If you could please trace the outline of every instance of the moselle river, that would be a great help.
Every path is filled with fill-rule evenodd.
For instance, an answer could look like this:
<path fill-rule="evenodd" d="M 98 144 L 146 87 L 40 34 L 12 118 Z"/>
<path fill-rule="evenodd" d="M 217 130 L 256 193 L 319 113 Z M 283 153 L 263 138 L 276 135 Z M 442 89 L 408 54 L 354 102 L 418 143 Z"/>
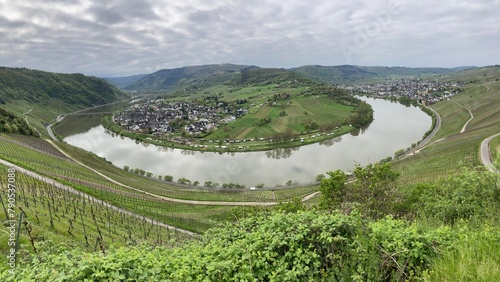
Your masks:
<path fill-rule="evenodd" d="M 309 183 L 314 181 L 317 175 L 338 169 L 346 171 L 352 170 L 356 164 L 365 165 L 394 155 L 395 151 L 406 148 L 419 141 L 432 124 L 432 119 L 417 107 L 406 107 L 400 104 L 379 99 L 363 98 L 374 108 L 374 120 L 368 128 L 357 135 L 347 134 L 324 142 L 288 149 L 277 149 L 268 151 L 232 153 L 202 152 L 168 148 L 142 143 L 137 144 L 135 140 L 110 133 L 101 125 L 91 128 L 85 132 L 66 137 L 63 141 L 92 152 L 106 159 L 119 167 L 139 168 L 157 175 L 172 175 L 175 181 L 183 176 L 193 182 L 197 179 L 202 185 L 206 180 L 219 183 L 239 183 L 250 187 L 261 183 L 269 187 L 283 185 L 289 180 L 300 183 Z"/>

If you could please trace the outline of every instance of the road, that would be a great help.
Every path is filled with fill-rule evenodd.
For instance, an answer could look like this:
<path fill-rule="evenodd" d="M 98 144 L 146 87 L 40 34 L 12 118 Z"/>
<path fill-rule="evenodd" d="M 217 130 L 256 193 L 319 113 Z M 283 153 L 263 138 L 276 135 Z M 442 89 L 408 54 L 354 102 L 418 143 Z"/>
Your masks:
<path fill-rule="evenodd" d="M 497 133 L 483 140 L 480 147 L 480 154 L 481 160 L 484 166 L 486 166 L 490 171 L 494 172 L 495 168 L 490 157 L 490 155 L 489 142 L 500 135 L 500 133 Z"/>
<path fill-rule="evenodd" d="M 59 141 L 58 140 L 54 134 L 52 130 L 52 126 L 56 123 L 57 123 L 63 120 L 66 116 L 67 115 L 59 115 L 56 119 L 56 120 L 51 123 L 48 125 L 47 125 L 46 129 L 48 133 L 52 140 L 57 141 Z"/>
<path fill-rule="evenodd" d="M 196 233 L 166 224 L 163 223 L 150 218 L 145 217 L 115 206 L 76 190 L 71 187 L 65 185 L 52 179 L 42 176 L 34 172 L 25 169 L 2 159 L 0 159 L 0 164 L 8 166 L 15 169 L 17 172 L 22 173 L 51 185 L 59 189 L 78 195 L 96 203 L 97 203 L 121 213 L 141 219 L 145 219 L 149 222 L 166 228 L 170 230 L 173 230 L 194 236 L 199 236 Z"/>
<path fill-rule="evenodd" d="M 429 107 L 428 108 L 434 113 L 435 119 L 435 125 L 431 133 L 416 146 L 415 149 L 416 150 L 420 149 L 426 145 L 436 134 L 440 129 L 441 128 L 442 120 L 442 119 L 438 112 L 437 112 L 433 109 Z"/>
<path fill-rule="evenodd" d="M 469 113 L 471 117 L 470 118 L 464 125 L 461 130 L 460 133 L 464 133 L 466 130 L 467 126 L 469 123 L 474 117 L 470 109 L 456 102 L 454 102 L 454 103 L 463 108 L 467 110 Z"/>
<path fill-rule="evenodd" d="M 429 107 L 428 108 L 434 113 L 435 121 L 435 125 L 433 129 L 429 135 L 425 138 L 412 150 L 410 150 L 396 160 L 400 160 L 405 159 L 416 153 L 419 153 L 429 142 L 436 134 L 440 129 L 442 123 L 442 119 L 438 112 Z M 428 145 L 431 145 L 438 142 L 443 140 L 444 139 L 440 139 Z"/>

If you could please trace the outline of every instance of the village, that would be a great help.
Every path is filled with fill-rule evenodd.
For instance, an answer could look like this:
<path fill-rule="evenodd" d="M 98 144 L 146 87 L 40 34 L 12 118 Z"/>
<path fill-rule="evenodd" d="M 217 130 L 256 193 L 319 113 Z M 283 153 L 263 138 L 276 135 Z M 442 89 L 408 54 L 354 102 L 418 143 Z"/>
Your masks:
<path fill-rule="evenodd" d="M 114 120 L 118 125 L 127 130 L 132 132 L 145 133 L 156 135 L 163 135 L 167 133 L 182 133 L 185 135 L 198 135 L 215 130 L 223 123 L 230 123 L 245 114 L 246 110 L 235 104 L 224 102 L 201 103 L 197 101 L 167 103 L 162 99 L 152 99 L 139 104 L 134 104 L 122 112 L 115 114 Z"/>
<path fill-rule="evenodd" d="M 373 84 L 364 84 L 344 86 L 339 86 L 341 88 L 352 91 L 371 95 L 380 98 L 388 99 L 405 97 L 424 105 L 431 105 L 442 100 L 448 99 L 459 92 L 461 84 L 457 83 L 434 81 L 428 81 L 416 78 L 400 78 L 383 83 Z"/>

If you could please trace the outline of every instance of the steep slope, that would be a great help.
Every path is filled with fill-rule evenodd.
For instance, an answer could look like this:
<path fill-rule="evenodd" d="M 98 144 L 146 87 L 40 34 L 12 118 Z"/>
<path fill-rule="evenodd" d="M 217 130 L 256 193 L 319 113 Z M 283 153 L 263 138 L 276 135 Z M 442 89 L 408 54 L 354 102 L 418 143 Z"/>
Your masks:
<path fill-rule="evenodd" d="M 230 80 L 230 84 L 234 85 L 243 86 L 260 85 L 277 84 L 281 84 L 285 83 L 288 84 L 311 85 L 319 84 L 318 83 L 310 79 L 304 77 L 299 74 L 288 71 L 284 69 L 274 68 L 252 68 L 250 69 L 246 69 L 234 75 Z"/>
<path fill-rule="evenodd" d="M 76 73 L 70 74 L 55 73 L 37 70 L 33 70 L 24 68 L 14 68 L 0 67 L 0 106 L 9 112 L 25 121 L 43 136 L 46 124 L 52 121 L 60 114 L 67 114 L 82 109 L 110 103 L 117 101 L 126 99 L 130 95 L 109 84 L 105 80 L 95 77 L 91 77 Z"/>
<path fill-rule="evenodd" d="M 132 91 L 137 91 L 142 92 L 146 91 L 153 92 L 164 92 L 172 90 L 176 88 L 185 87 L 197 87 L 197 88 L 210 86 L 226 82 L 236 73 L 243 70 L 257 67 L 253 66 L 226 64 L 222 64 L 220 65 L 212 65 L 190 66 L 172 69 L 164 69 L 148 75 L 137 81 L 127 86 L 125 89 Z"/>
<path fill-rule="evenodd" d="M 2 108 L 0 108 L 0 132 L 10 133 L 14 133 L 19 134 L 31 136 L 37 136 L 40 134 L 29 125 L 25 119 L 18 117 Z"/>
<path fill-rule="evenodd" d="M 25 100 L 32 103 L 40 103 L 45 104 L 51 99 L 58 99 L 65 103 L 77 106 L 88 107 L 109 103 L 128 96 L 125 93 L 110 85 L 100 78 L 86 76 L 77 73 L 73 74 L 65 74 L 48 72 L 23 68 L 14 68 L 0 67 L 0 103 L 4 104 L 16 100 Z"/>

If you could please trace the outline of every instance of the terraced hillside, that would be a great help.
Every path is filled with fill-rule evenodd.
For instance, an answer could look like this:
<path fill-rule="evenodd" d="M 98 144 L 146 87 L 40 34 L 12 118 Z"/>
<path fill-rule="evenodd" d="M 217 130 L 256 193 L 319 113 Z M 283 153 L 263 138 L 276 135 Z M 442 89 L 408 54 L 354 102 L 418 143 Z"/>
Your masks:
<path fill-rule="evenodd" d="M 411 182 L 434 179 L 456 173 L 460 167 L 480 166 L 479 148 L 482 140 L 500 131 L 500 112 L 498 106 L 500 102 L 500 66 L 493 66 L 484 68 L 462 71 L 452 75 L 443 76 L 439 79 L 468 82 L 464 87 L 464 91 L 447 101 L 443 101 L 432 106 L 440 115 L 443 121 L 441 128 L 432 140 L 429 145 L 409 157 L 394 163 L 395 167 L 402 172 L 406 181 Z"/>

